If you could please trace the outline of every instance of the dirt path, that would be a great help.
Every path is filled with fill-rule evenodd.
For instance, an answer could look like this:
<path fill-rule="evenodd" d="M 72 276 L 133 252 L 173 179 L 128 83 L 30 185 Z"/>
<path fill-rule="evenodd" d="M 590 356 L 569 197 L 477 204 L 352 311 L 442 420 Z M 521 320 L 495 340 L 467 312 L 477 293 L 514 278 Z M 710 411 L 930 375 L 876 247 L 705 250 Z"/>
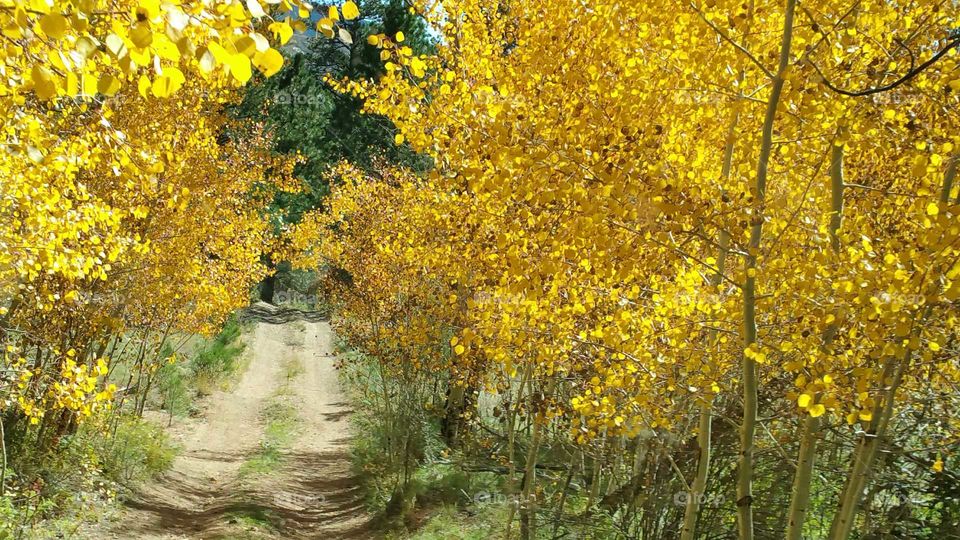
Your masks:
<path fill-rule="evenodd" d="M 325 322 L 294 321 L 276 325 L 260 321 L 246 336 L 250 364 L 233 390 L 212 394 L 204 418 L 183 424 L 181 438 L 182 450 L 170 471 L 127 502 L 128 508 L 112 531 L 114 538 L 163 539 L 254 539 L 291 538 L 344 539 L 371 538 L 359 484 L 350 471 L 348 407 L 338 385 L 330 326 Z M 289 437 L 267 461 L 263 441 L 270 441 L 271 419 L 265 412 L 272 408 L 292 414 Z"/>

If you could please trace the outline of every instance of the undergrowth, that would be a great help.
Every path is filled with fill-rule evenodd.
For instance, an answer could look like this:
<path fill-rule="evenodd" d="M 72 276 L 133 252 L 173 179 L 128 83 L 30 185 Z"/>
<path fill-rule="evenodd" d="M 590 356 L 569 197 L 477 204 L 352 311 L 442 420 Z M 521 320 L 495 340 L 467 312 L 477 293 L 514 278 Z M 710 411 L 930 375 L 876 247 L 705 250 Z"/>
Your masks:
<path fill-rule="evenodd" d="M 11 457 L 6 476 L 6 492 L 0 499 L 0 539 L 38 539 L 70 537 L 82 524 L 100 519 L 104 508 L 120 494 L 166 470 L 176 455 L 176 450 L 161 427 L 128 413 L 122 413 L 112 417 L 102 416 L 81 424 L 75 433 L 62 437 L 48 452 L 37 453 L 32 443 L 38 435 L 36 428 L 29 429 L 19 435 L 9 450 Z"/>
<path fill-rule="evenodd" d="M 178 452 L 162 426 L 141 417 L 137 401 L 124 399 L 123 395 L 114 408 L 101 411 L 82 422 L 64 422 L 67 428 L 55 433 L 10 414 L 2 415 L 8 461 L 0 496 L 0 540 L 71 538 L 85 525 L 101 520 L 112 512 L 113 502 L 169 468 Z M 239 339 L 242 329 L 236 319 L 230 319 L 216 337 L 197 342 L 192 349 L 179 355 L 182 360 L 165 364 L 155 373 L 146 408 L 164 410 L 168 425 L 175 418 L 196 412 L 197 398 L 228 382 L 241 368 L 243 345 Z M 133 359 L 120 358 L 109 380 L 123 388 L 132 369 Z M 168 345 L 161 353 L 164 358 L 175 356 Z"/>
<path fill-rule="evenodd" d="M 342 342 L 337 344 L 343 361 L 339 376 L 354 408 L 352 456 L 354 470 L 364 484 L 368 509 L 374 516 L 375 525 L 387 539 L 431 540 L 461 539 L 494 540 L 508 537 L 506 523 L 512 520 L 510 538 L 519 536 L 516 514 L 519 505 L 517 496 L 508 497 L 506 466 L 490 458 L 490 448 L 471 440 L 455 448 L 449 447 L 440 432 L 444 395 L 436 389 L 443 385 L 419 384 L 395 376 L 384 379 L 376 359 L 350 349 Z M 537 540 L 604 539 L 616 537 L 611 516 L 602 512 L 588 513 L 585 495 L 572 488 L 567 494 L 563 516 L 544 510 L 540 515 L 541 524 L 536 535 Z M 540 471 L 540 475 L 562 484 L 563 471 Z M 561 492 L 540 493 L 539 497 L 556 499 Z M 508 519 L 512 508 L 514 520 Z"/>

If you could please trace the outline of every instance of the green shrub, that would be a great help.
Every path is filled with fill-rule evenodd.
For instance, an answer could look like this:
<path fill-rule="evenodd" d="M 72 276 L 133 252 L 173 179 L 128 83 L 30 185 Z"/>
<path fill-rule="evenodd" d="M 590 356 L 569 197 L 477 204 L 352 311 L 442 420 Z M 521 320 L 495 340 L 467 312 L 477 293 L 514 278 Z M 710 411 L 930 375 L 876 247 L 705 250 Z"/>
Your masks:
<path fill-rule="evenodd" d="M 189 362 L 190 375 L 194 381 L 194 385 L 201 394 L 208 394 L 227 378 L 235 373 L 239 366 L 239 358 L 244 348 L 243 343 L 238 340 L 242 329 L 236 318 L 230 318 L 222 330 L 213 340 L 201 346 Z"/>
<path fill-rule="evenodd" d="M 61 438 L 52 447 L 36 446 L 37 427 L 18 432 L 15 440 L 7 435 L 12 457 L 7 474 L 6 495 L 0 498 L 0 540 L 11 538 L 41 539 L 70 537 L 81 524 L 101 519 L 108 504 L 120 490 L 131 488 L 137 483 L 146 481 L 169 468 L 176 453 L 162 428 L 133 415 L 117 413 L 118 416 L 95 417 L 80 425 L 76 432 Z"/>
<path fill-rule="evenodd" d="M 192 404 L 192 393 L 189 368 L 179 362 L 165 363 L 157 372 L 156 385 L 160 400 L 160 408 L 168 413 L 169 417 L 168 425 L 172 422 L 173 416 L 184 416 L 190 412 Z"/>
<path fill-rule="evenodd" d="M 124 486 L 129 486 L 149 479 L 169 469 L 176 454 L 176 448 L 170 443 L 168 435 L 162 428 L 153 423 L 129 416 L 119 418 L 113 437 L 92 437 L 94 454 L 101 456 L 102 470 L 105 477 Z"/>

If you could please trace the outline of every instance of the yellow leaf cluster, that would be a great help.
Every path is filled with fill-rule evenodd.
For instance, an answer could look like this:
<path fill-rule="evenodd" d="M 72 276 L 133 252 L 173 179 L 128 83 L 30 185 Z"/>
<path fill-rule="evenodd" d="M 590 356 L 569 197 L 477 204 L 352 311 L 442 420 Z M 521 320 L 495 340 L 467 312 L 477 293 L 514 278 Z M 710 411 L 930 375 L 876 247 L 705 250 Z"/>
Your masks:
<path fill-rule="evenodd" d="M 415 8 L 442 36 L 436 55 L 416 56 L 402 46 L 403 36 L 373 35 L 367 42 L 380 48 L 387 72 L 377 80 L 337 80 L 334 85 L 365 100 L 365 110 L 393 119 L 398 128 L 396 140 L 432 157 L 437 167 L 423 179 L 401 171 L 384 172 L 384 178 L 354 178 L 333 194 L 332 213 L 299 232 L 303 247 L 315 242 L 323 258 L 348 269 L 360 293 L 345 297 L 346 310 L 365 321 L 350 330 L 376 354 L 387 354 L 406 343 L 437 336 L 430 365 L 497 392 L 525 380 L 559 384 L 566 402 L 547 405 L 579 440 L 685 425 L 692 400 L 738 399 L 742 362 L 756 366 L 760 386 L 785 390 L 778 397 L 816 416 L 874 422 L 894 380 L 906 394 L 941 400 L 930 385 L 951 389 L 960 378 L 955 347 L 957 299 L 960 295 L 960 209 L 955 176 L 960 115 L 954 85 L 959 58 L 944 30 L 959 19 L 956 6 L 870 2 L 846 18 L 849 5 L 823 0 L 799 10 L 782 74 L 776 65 L 785 21 L 781 2 L 590 2 L 542 0 L 512 4 L 508 14 L 491 1 L 415 2 Z M 744 307 L 749 304 L 757 336 L 745 337 Z M 908 31 L 916 45 L 908 54 L 895 40 Z M 461 337 L 449 354 L 442 327 Z M 934 59 L 925 70 L 909 74 L 921 61 Z"/>

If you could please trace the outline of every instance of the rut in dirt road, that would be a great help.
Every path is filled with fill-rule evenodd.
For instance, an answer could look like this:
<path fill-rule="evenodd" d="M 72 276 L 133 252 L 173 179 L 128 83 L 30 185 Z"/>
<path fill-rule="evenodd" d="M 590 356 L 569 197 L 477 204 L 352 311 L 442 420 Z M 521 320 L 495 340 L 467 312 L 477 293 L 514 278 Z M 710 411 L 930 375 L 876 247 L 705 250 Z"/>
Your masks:
<path fill-rule="evenodd" d="M 116 538 L 169 539 L 310 538 L 335 539 L 370 538 L 369 517 L 365 512 L 359 481 L 350 471 L 348 406 L 339 386 L 329 324 L 318 320 L 299 320 L 277 324 L 259 321 L 246 337 L 251 362 L 234 389 L 212 395 L 205 418 L 187 426 L 181 442 L 183 448 L 170 471 L 127 502 L 128 509 L 114 531 Z M 263 411 L 281 399 L 298 416 L 292 440 L 279 449 L 280 459 L 266 471 L 248 472 L 245 466 L 263 452 L 264 428 Z"/>

